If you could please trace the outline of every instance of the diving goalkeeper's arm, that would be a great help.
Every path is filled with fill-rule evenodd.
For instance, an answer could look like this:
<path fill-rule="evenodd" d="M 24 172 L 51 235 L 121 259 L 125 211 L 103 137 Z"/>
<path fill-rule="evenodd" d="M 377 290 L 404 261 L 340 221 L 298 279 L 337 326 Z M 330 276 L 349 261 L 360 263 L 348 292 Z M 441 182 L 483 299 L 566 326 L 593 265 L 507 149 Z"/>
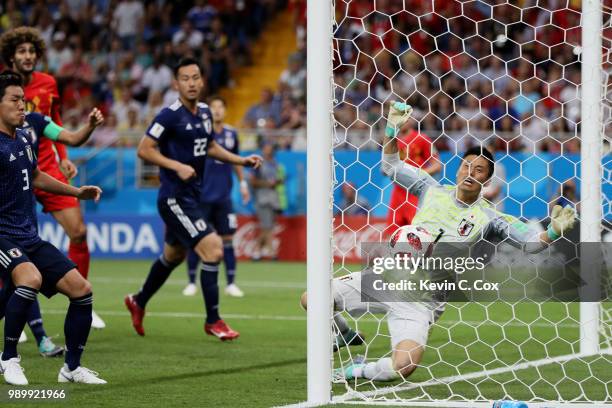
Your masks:
<path fill-rule="evenodd" d="M 385 132 L 383 139 L 382 172 L 394 181 L 419 198 L 426 191 L 428 187 L 438 185 L 438 182 L 434 179 L 426 172 L 417 167 L 414 167 L 404 162 L 400 159 L 397 144 L 395 138 L 398 134 L 401 128 L 410 117 L 413 110 L 411 106 L 407 104 L 399 102 L 391 102 L 389 110 Z"/>

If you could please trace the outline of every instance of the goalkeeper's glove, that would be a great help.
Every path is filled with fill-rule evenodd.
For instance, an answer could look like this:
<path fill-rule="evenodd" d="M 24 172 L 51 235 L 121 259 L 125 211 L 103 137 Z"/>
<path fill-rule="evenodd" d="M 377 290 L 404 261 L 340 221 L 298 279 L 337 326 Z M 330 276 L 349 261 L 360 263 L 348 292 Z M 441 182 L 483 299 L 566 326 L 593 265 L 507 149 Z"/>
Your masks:
<path fill-rule="evenodd" d="M 400 102 L 391 102 L 389 112 L 387 118 L 387 123 L 385 132 L 387 136 L 392 138 L 397 136 L 400 129 L 407 121 L 410 117 L 412 113 L 413 109 L 410 105 Z"/>
<path fill-rule="evenodd" d="M 549 238 L 553 241 L 559 238 L 565 233 L 569 232 L 574 226 L 575 220 L 575 212 L 573 208 L 568 205 L 564 209 L 559 205 L 554 205 L 551 215 L 551 221 L 548 227 L 547 232 Z"/>

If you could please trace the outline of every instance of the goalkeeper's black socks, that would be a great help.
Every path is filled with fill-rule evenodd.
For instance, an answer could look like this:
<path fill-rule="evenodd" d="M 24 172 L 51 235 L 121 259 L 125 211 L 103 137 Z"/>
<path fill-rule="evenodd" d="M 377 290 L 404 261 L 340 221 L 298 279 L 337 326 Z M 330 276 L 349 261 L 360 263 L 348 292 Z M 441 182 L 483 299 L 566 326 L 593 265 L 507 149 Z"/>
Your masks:
<path fill-rule="evenodd" d="M 70 303 L 66 317 L 64 327 L 64 331 L 66 342 L 66 352 L 65 361 L 70 371 L 74 370 L 80 366 L 80 360 L 86 344 L 91 327 L 92 317 L 92 311 L 93 295 L 90 293 L 81 297 L 70 299 Z"/>
<path fill-rule="evenodd" d="M 219 263 L 213 263 L 203 262 L 200 277 L 201 284 L 207 316 L 205 322 L 210 324 L 214 323 L 220 319 L 218 308 L 219 308 L 219 296 L 218 277 Z"/>
<path fill-rule="evenodd" d="M 180 263 L 171 263 L 165 259 L 163 253 L 152 265 L 149 273 L 141 289 L 138 294 L 134 296 L 136 302 L 143 310 L 147 303 L 154 294 L 160 289 L 172 272 Z"/>

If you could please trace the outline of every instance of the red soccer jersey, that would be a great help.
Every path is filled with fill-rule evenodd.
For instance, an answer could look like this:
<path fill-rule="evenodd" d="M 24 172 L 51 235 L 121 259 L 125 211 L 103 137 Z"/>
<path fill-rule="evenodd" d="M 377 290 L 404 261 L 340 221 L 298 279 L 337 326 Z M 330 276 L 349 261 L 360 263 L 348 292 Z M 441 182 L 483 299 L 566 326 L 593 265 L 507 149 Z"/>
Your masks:
<path fill-rule="evenodd" d="M 436 150 L 430 138 L 426 135 L 415 130 L 411 130 L 408 134 L 402 136 L 397 139 L 397 143 L 400 153 L 400 157 L 405 157 L 404 161 L 412 166 L 423 168 L 432 157 L 438 157 Z M 392 192 L 387 221 L 387 225 L 396 227 L 386 230 L 392 234 L 398 226 L 410 224 L 416 212 L 418 201 L 417 197 L 408 193 L 402 186 L 395 185 Z"/>
<path fill-rule="evenodd" d="M 51 117 L 55 123 L 61 125 L 61 120 L 59 112 L 59 95 L 56 81 L 53 76 L 40 72 L 33 72 L 31 81 L 24 88 L 27 111 L 38 112 L 44 115 Z M 55 151 L 53 148 L 54 142 L 46 137 L 40 137 L 38 164 L 41 170 L 48 172 L 53 169 L 58 167 Z M 64 144 L 59 143 L 55 144 L 58 153 L 61 158 L 66 157 Z"/>

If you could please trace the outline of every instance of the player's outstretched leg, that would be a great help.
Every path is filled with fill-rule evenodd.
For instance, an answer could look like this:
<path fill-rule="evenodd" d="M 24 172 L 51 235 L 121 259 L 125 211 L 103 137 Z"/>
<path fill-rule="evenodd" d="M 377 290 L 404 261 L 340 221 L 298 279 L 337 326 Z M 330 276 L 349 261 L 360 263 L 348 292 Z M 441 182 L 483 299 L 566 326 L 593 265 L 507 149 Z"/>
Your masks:
<path fill-rule="evenodd" d="M 131 315 L 132 324 L 136 332 L 141 336 L 145 335 L 143 324 L 146 304 L 165 282 L 175 268 L 181 263 L 185 256 L 185 251 L 181 248 L 165 244 L 163 253 L 152 265 L 149 273 L 140 291 L 136 294 L 127 295 L 124 300 L 125 304 Z"/>
<path fill-rule="evenodd" d="M 90 253 L 87 242 L 87 228 L 80 209 L 78 206 L 63 208 L 51 212 L 53 216 L 62 227 L 70 239 L 68 251 L 68 257 L 76 264 L 78 272 L 87 280 L 90 267 Z M 92 328 L 97 329 L 104 329 L 106 325 L 99 315 L 92 310 Z"/>
<path fill-rule="evenodd" d="M 363 378 L 375 381 L 392 381 L 400 377 L 405 378 L 409 376 L 415 371 L 422 359 L 424 351 L 424 347 L 420 344 L 412 340 L 401 340 L 394 348 L 392 357 L 385 357 L 373 362 L 367 363 L 361 360 L 356 360 L 351 363 L 347 367 L 336 369 L 333 375 L 335 379 L 343 379 L 348 380 L 356 378 Z"/>
<path fill-rule="evenodd" d="M 220 237 L 215 233 L 211 233 L 202 238 L 195 248 L 196 251 L 202 260 L 202 266 L 200 278 L 207 316 L 204 329 L 207 334 L 215 336 L 223 341 L 229 340 L 233 340 L 239 337 L 239 333 L 230 328 L 221 318 L 219 312 L 219 296 L 218 277 L 219 265 L 222 255 L 222 245 Z"/>
<path fill-rule="evenodd" d="M 24 262 L 15 266 L 11 273 L 12 278 L 15 288 L 8 299 L 5 310 L 4 339 L 4 345 L 2 354 L 0 357 L 0 369 L 6 382 L 13 385 L 27 385 L 28 381 L 24 374 L 17 351 L 17 346 L 20 334 L 24 329 L 27 319 L 28 313 L 32 304 L 36 300 L 38 292 L 42 283 L 42 278 L 37 268 L 30 262 Z"/>
<path fill-rule="evenodd" d="M 243 297 L 244 295 L 243 291 L 237 286 L 235 282 L 236 268 L 236 258 L 234 249 L 232 235 L 228 236 L 223 236 L 223 258 L 225 266 L 226 277 L 227 285 L 225 289 L 225 293 L 230 296 L 235 297 Z"/>
<path fill-rule="evenodd" d="M 36 339 L 36 343 L 40 354 L 44 357 L 58 357 L 62 355 L 64 351 L 63 347 L 55 345 L 50 337 L 48 337 L 45 331 L 38 301 L 35 301 L 31 306 L 28 314 L 27 323 Z"/>
<path fill-rule="evenodd" d="M 361 345 L 365 343 L 365 336 L 351 328 L 345 318 L 341 314 L 341 312 L 335 311 L 333 318 L 338 333 L 335 338 L 333 344 L 333 351 L 335 352 L 344 347 L 351 345 Z M 307 294 L 305 291 L 301 297 L 300 302 L 305 311 L 307 308 Z"/>
<path fill-rule="evenodd" d="M 187 286 L 183 289 L 182 294 L 185 296 L 194 296 L 197 292 L 196 278 L 197 274 L 197 267 L 199 262 L 199 258 L 195 251 L 190 250 L 187 257 L 187 264 L 188 282 Z"/>
<path fill-rule="evenodd" d="M 93 298 L 91 284 L 82 277 L 76 269 L 72 269 L 57 282 L 57 289 L 68 297 L 70 301 L 64 324 L 64 331 L 66 342 L 66 350 L 65 363 L 58 373 L 58 382 L 69 382 L 91 384 L 106 384 L 105 380 L 101 379 L 96 372 L 81 366 L 81 357 L 86 345 L 91 327 Z"/>

